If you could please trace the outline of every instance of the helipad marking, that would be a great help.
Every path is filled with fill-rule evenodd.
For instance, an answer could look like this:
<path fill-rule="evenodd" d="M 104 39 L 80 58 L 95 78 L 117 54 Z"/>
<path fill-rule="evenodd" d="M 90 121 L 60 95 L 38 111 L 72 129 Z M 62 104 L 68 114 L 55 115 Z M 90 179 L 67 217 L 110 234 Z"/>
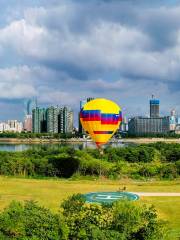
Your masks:
<path fill-rule="evenodd" d="M 139 198 L 140 197 L 136 194 L 131 193 L 127 192 L 93 192 L 95 193 L 90 193 L 83 195 L 86 197 L 86 201 L 89 202 L 90 202 L 109 203 L 107 202 L 111 203 L 118 200 L 128 199 L 129 200 L 138 200 Z"/>
<path fill-rule="evenodd" d="M 123 196 L 115 196 L 109 195 L 105 195 L 97 194 L 99 195 L 95 196 L 95 199 L 105 199 L 109 200 L 107 199 L 112 200 L 117 200 L 121 198 L 123 198 Z"/>

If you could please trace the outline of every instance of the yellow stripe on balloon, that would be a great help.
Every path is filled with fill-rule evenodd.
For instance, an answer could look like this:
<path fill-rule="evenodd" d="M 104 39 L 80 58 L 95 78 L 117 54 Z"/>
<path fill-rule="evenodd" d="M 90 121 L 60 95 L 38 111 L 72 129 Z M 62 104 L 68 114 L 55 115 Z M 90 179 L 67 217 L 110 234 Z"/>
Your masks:
<path fill-rule="evenodd" d="M 121 109 L 120 108 L 117 104 L 110 100 L 105 99 L 101 98 L 92 100 L 86 103 L 83 109 L 86 110 L 101 110 L 102 113 L 114 113 L 118 114 Z M 98 109 L 96 108 L 98 107 Z"/>

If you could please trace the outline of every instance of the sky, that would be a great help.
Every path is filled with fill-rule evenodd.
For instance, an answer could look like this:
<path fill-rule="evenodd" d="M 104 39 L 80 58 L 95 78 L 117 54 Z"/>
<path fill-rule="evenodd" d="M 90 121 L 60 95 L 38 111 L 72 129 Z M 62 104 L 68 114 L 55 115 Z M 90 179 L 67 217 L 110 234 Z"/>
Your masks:
<path fill-rule="evenodd" d="M 81 0 L 0 0 L 0 120 L 14 119 L 23 120 L 24 112 L 24 104 L 27 99 L 37 97 L 39 106 L 61 105 L 69 105 L 75 112 L 75 118 L 77 123 L 77 113 L 79 109 L 79 101 L 91 97 L 104 97 L 115 101 L 121 106 L 124 114 L 128 116 L 149 115 L 149 100 L 153 93 L 160 101 L 161 115 L 169 115 L 170 110 L 175 108 L 180 114 L 180 0 L 93 0 L 89 1 Z"/>

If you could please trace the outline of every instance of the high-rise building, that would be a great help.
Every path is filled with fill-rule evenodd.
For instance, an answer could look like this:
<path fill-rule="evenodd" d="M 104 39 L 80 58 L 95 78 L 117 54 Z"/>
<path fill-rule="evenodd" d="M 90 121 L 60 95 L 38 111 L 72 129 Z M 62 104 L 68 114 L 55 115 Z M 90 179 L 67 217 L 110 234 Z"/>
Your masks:
<path fill-rule="evenodd" d="M 60 111 L 61 110 L 57 107 L 50 106 L 52 107 L 47 108 L 46 117 L 47 115 L 47 132 L 50 133 L 58 133 L 58 124 Z"/>
<path fill-rule="evenodd" d="M 46 109 L 43 108 L 43 109 L 38 108 L 38 107 L 32 111 L 33 115 L 32 116 L 32 128 L 34 133 L 41 133 L 45 132 L 50 133 L 72 133 L 73 131 L 73 111 L 69 108 L 65 106 L 60 108 L 51 106 L 52 107 L 50 107 Z"/>
<path fill-rule="evenodd" d="M 87 97 L 87 102 L 88 102 L 95 99 L 93 97 L 89 97 L 88 99 Z"/>
<path fill-rule="evenodd" d="M 128 132 L 131 134 L 135 135 L 152 134 L 162 134 L 170 132 L 170 122 L 171 118 L 169 116 L 165 117 L 160 117 L 159 112 L 159 100 L 153 98 L 155 97 L 153 95 L 152 98 L 150 101 L 150 118 L 146 117 L 135 117 L 130 119 L 128 125 Z"/>
<path fill-rule="evenodd" d="M 58 131 L 60 133 L 64 133 L 64 119 L 63 108 L 61 107 L 60 109 L 58 123 L 59 128 Z"/>
<path fill-rule="evenodd" d="M 25 111 L 25 115 L 32 115 L 32 110 L 36 108 L 37 106 L 37 99 L 27 99 L 29 100 L 25 101 L 25 105 L 26 107 Z"/>
<path fill-rule="evenodd" d="M 87 102 L 92 101 L 90 100 L 94 100 L 94 98 L 90 97 L 85 100 L 80 101 L 80 110 L 81 112 L 81 110 Z M 79 124 L 79 133 L 81 134 L 85 134 L 85 132 L 82 126 L 80 119 L 80 111 L 78 114 Z"/>
<path fill-rule="evenodd" d="M 65 106 L 66 107 L 64 107 L 60 109 L 59 120 L 59 132 L 62 133 L 72 133 L 73 131 L 73 111 L 69 108 Z"/>
<path fill-rule="evenodd" d="M 177 123 L 176 112 L 174 108 L 172 111 L 171 109 L 170 123 L 170 131 L 175 131 Z"/>
<path fill-rule="evenodd" d="M 70 109 L 68 109 L 67 114 L 67 131 L 68 133 L 72 133 L 73 131 L 74 126 L 73 121 L 74 117 L 73 116 L 73 111 Z"/>
<path fill-rule="evenodd" d="M 47 123 L 46 116 L 46 109 L 42 108 L 42 109 L 38 107 L 37 106 L 34 110 L 33 108 L 32 115 L 32 129 L 34 133 L 42 133 L 47 131 L 47 126 L 46 128 Z"/>
<path fill-rule="evenodd" d="M 83 108 L 87 101 L 83 100 L 81 101 L 80 102 L 80 110 Z"/>
<path fill-rule="evenodd" d="M 180 125 L 180 117 L 177 117 L 177 124 Z"/>
<path fill-rule="evenodd" d="M 80 119 L 80 112 L 78 114 L 79 126 L 79 132 L 80 134 L 84 134 L 85 132 L 82 126 Z M 80 102 L 80 110 L 81 112 L 82 107 L 83 108 L 87 101 L 83 100 L 81 101 Z"/>
<path fill-rule="evenodd" d="M 126 116 L 124 116 L 120 125 L 119 131 L 122 132 L 127 132 L 128 130 L 128 120 Z"/>
<path fill-rule="evenodd" d="M 26 115 L 24 121 L 23 127 L 24 131 L 31 132 L 32 132 L 32 115 Z"/>
<path fill-rule="evenodd" d="M 5 132 L 10 130 L 10 127 L 8 123 L 4 122 L 0 122 L 0 132 Z"/>
<path fill-rule="evenodd" d="M 128 132 L 131 134 L 135 135 L 152 134 L 161 134 L 168 133 L 170 130 L 170 118 L 168 117 L 149 118 L 146 117 L 135 117 L 131 119 L 130 120 L 128 126 Z"/>
<path fill-rule="evenodd" d="M 29 100 L 25 101 L 25 115 L 23 125 L 23 130 L 28 132 L 32 132 L 32 113 L 33 109 L 36 109 L 37 105 L 37 99 L 27 99 Z"/>
<path fill-rule="evenodd" d="M 18 133 L 22 132 L 23 128 L 23 126 L 22 122 L 20 122 L 16 120 L 9 120 L 6 122 L 1 122 L 0 125 L 0 132 L 20 132 Z"/>
<path fill-rule="evenodd" d="M 153 95 L 152 94 L 152 99 L 150 101 L 150 118 L 157 118 L 161 115 L 159 115 L 159 111 L 160 107 L 159 109 L 160 101 L 156 99 L 155 100 Z"/>

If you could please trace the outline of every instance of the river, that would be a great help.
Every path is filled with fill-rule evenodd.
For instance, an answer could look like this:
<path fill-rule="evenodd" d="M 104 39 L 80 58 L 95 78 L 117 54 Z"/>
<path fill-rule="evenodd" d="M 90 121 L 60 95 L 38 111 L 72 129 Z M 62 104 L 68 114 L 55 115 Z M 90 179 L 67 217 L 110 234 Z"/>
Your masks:
<path fill-rule="evenodd" d="M 54 144 L 48 143 L 38 143 L 34 144 L 16 143 L 8 143 L 2 142 L 4 143 L 0 143 L 0 151 L 8 151 L 13 152 L 24 151 L 30 149 L 38 149 L 36 150 L 43 148 L 51 148 L 56 149 L 63 146 L 70 146 L 76 149 L 94 148 L 96 148 L 95 144 L 91 142 L 75 143 L 52 143 Z M 115 143 L 110 143 L 105 146 L 120 147 L 124 147 L 134 144 L 132 143 L 126 143 L 119 142 Z"/>

